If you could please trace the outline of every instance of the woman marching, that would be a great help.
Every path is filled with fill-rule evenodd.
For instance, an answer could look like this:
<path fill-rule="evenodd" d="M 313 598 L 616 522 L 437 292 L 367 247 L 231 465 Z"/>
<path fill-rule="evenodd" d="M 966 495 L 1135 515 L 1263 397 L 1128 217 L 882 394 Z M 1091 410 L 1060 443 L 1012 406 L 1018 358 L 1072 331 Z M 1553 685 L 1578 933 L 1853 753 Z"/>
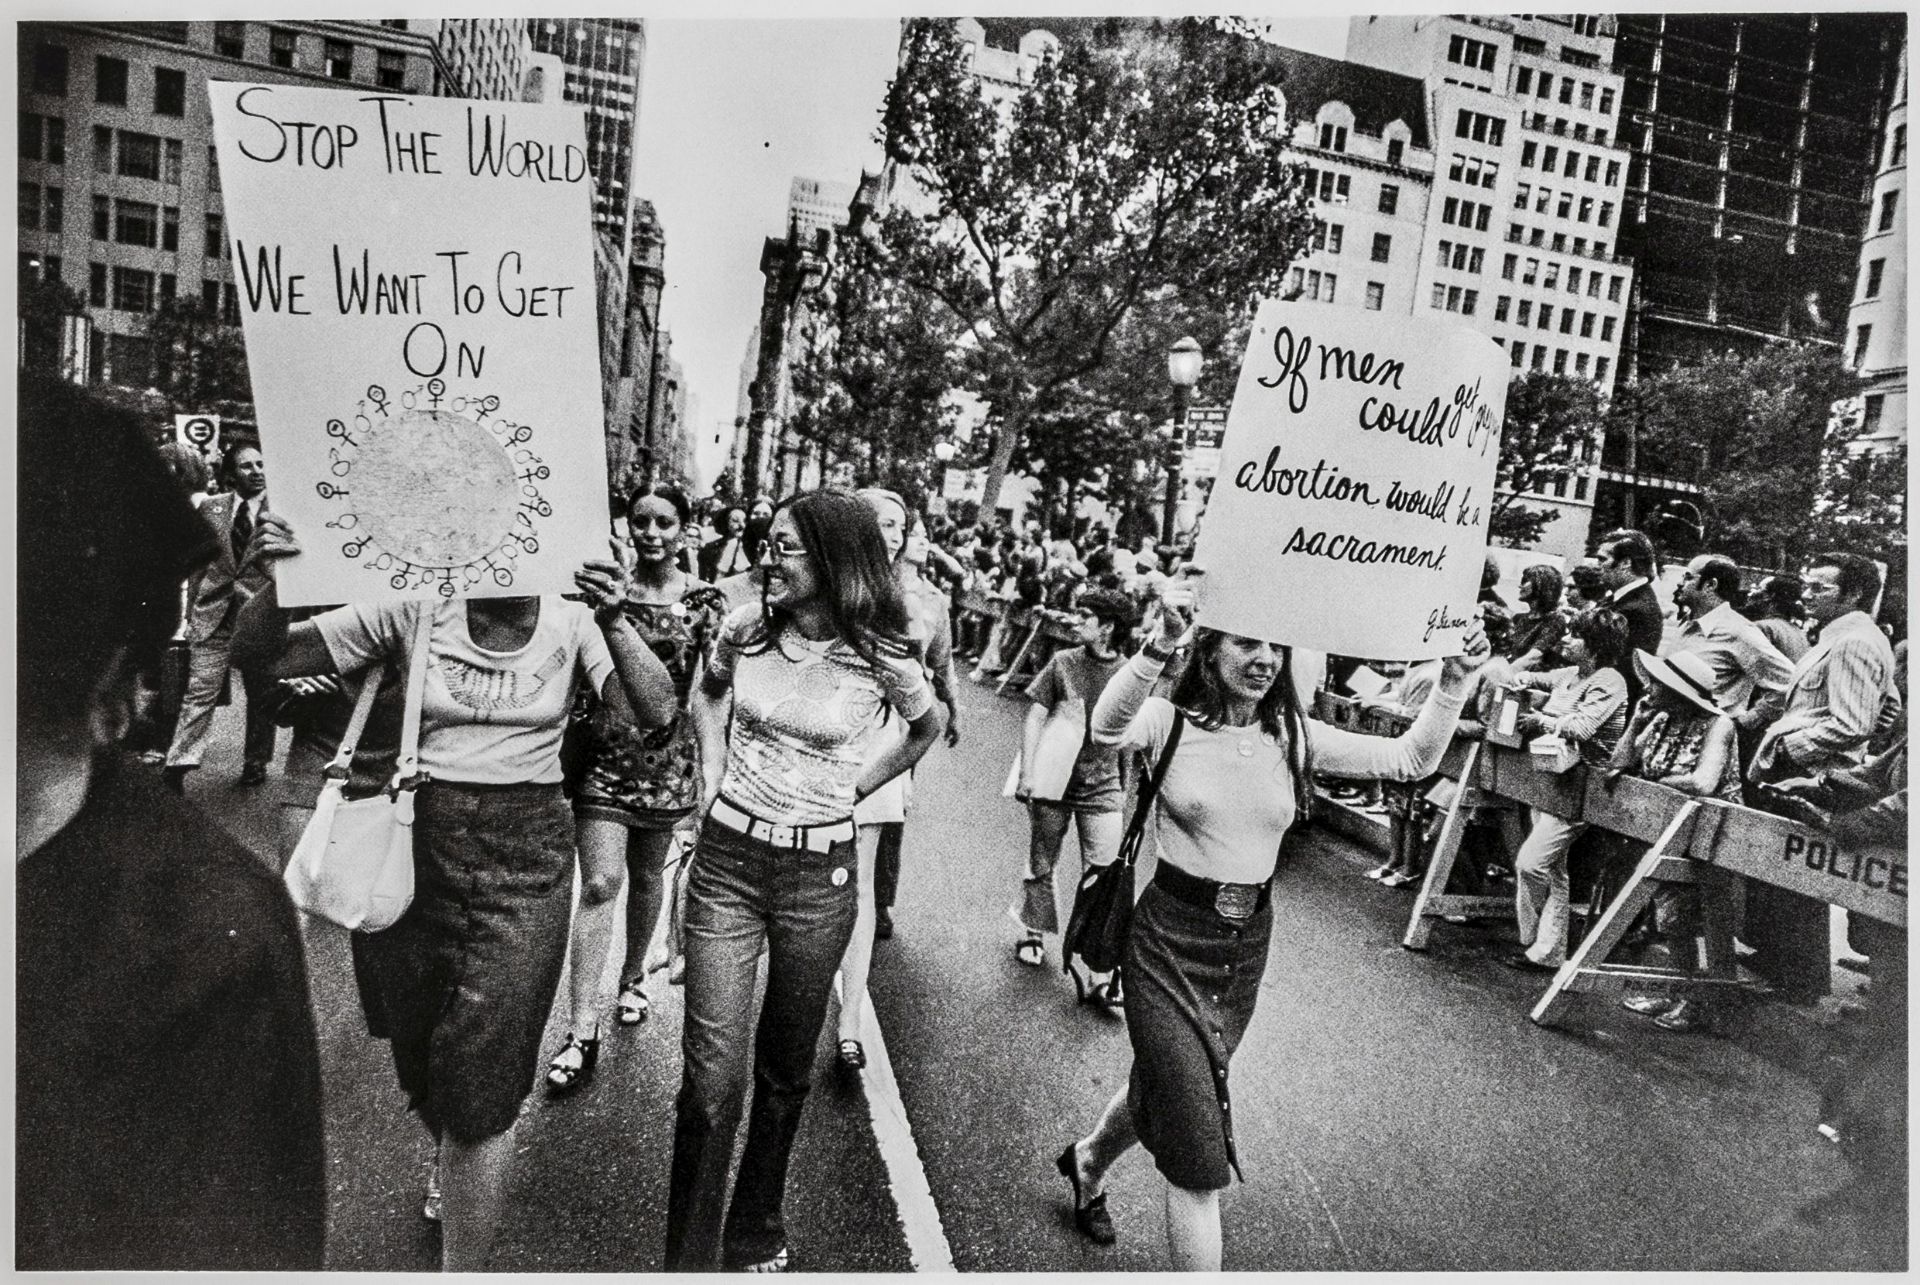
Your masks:
<path fill-rule="evenodd" d="M 891 906 L 897 889 L 906 814 L 911 795 L 911 773 L 902 773 L 859 802 L 853 813 L 857 829 L 859 912 L 841 967 L 842 982 L 837 1041 L 838 1066 L 849 1075 L 863 1070 L 867 1063 L 861 1031 L 867 1003 L 866 987 L 876 938 L 892 937 Z M 959 737 L 950 627 L 945 596 L 921 578 L 918 568 L 926 562 L 927 542 L 923 525 L 895 492 L 872 487 L 858 493 L 873 509 L 906 608 L 908 640 L 946 714 L 946 742 L 951 748 Z M 876 752 L 905 736 L 900 720 L 889 718 Z"/>
<path fill-rule="evenodd" d="M 1015 798 L 1029 807 L 1030 847 L 1020 903 L 1010 911 L 1023 930 L 1013 954 L 1022 965 L 1039 966 L 1044 962 L 1044 937 L 1060 932 L 1055 873 L 1067 830 L 1075 828 L 1083 867 L 1106 865 L 1118 856 L 1124 826 L 1120 815 L 1124 797 L 1118 750 L 1090 739 L 1082 742 L 1061 793 L 1047 800 L 1033 797 L 1032 774 L 1047 720 L 1061 714 L 1082 721 L 1123 663 L 1122 650 L 1130 640 L 1135 615 L 1130 598 L 1114 590 L 1084 590 L 1072 609 L 1077 646 L 1056 653 L 1025 690 L 1031 704 L 1023 731 L 1021 779 L 1016 783 Z M 1080 999 L 1115 1011 L 1124 1004 L 1118 976 L 1092 976 L 1084 987 L 1077 971 L 1073 976 Z"/>
<path fill-rule="evenodd" d="M 392 660 L 404 672 L 423 633 L 428 647 L 418 746 L 414 899 L 393 927 L 352 936 L 354 967 L 371 1034 L 389 1040 L 401 1086 L 440 1147 L 437 1178 L 444 1191 L 442 1264 L 448 1270 L 484 1270 L 502 1217 L 519 1107 L 533 1086 L 541 1035 L 559 980 L 567 943 L 574 841 L 572 820 L 561 790 L 560 746 L 576 682 L 587 682 L 605 700 L 627 704 L 639 727 L 661 727 L 675 716 L 673 681 L 622 613 L 628 587 L 618 562 L 588 561 L 575 577 L 591 608 L 555 596 L 388 603 L 342 607 L 290 626 L 271 587 L 247 604 L 234 643 L 277 658 L 278 677 L 354 674 Z M 284 519 L 268 513 L 255 534 L 259 557 L 288 556 L 299 547 Z"/>
<path fill-rule="evenodd" d="M 1211 630 L 1192 632 L 1192 655 L 1169 700 L 1150 695 L 1169 657 L 1188 640 L 1193 584 L 1183 578 L 1167 586 L 1144 647 L 1108 684 L 1092 714 L 1093 737 L 1101 743 L 1172 755 L 1160 786 L 1155 831 L 1158 868 L 1135 910 L 1123 966 L 1128 980 L 1127 1030 L 1134 1057 L 1129 1083 L 1110 1102 L 1092 1133 L 1066 1147 L 1055 1164 L 1073 1186 L 1076 1226 L 1094 1243 L 1109 1244 L 1116 1237 L 1102 1191 L 1111 1166 L 1137 1143 L 1145 1147 L 1166 1180 L 1166 1223 L 1173 1268 L 1218 1271 L 1222 1257 L 1218 1193 L 1239 1170 L 1227 1100 L 1229 1062 L 1251 1019 L 1265 970 L 1272 920 L 1269 902 L 1280 841 L 1297 816 L 1305 814 L 1315 768 L 1350 778 L 1416 779 L 1434 770 L 1451 737 L 1468 679 L 1488 653 L 1477 623 L 1469 627 L 1465 654 L 1447 660 L 1435 689 L 1411 729 L 1395 740 L 1358 735 L 1306 719 L 1293 681 L 1290 648 Z"/>
<path fill-rule="evenodd" d="M 686 708 L 693 680 L 724 618 L 723 596 L 678 566 L 692 506 L 675 486 L 658 485 L 635 493 L 628 505 L 628 529 L 636 566 L 623 614 L 672 677 L 678 702 L 675 718 L 665 727 L 639 729 L 617 707 L 594 702 L 584 727 L 584 769 L 573 803 L 581 878 L 569 965 L 572 1023 L 565 1043 L 549 1064 L 546 1079 L 551 1092 L 564 1093 L 585 1083 L 593 1074 L 600 1047 L 601 979 L 612 934 L 615 905 L 623 880 L 629 881 L 624 957 L 614 1015 L 620 1026 L 635 1026 L 647 1019 L 651 1005 L 645 989 L 645 955 L 662 902 L 663 872 L 675 828 L 693 814 L 702 785 L 697 743 Z"/>
<path fill-rule="evenodd" d="M 785 1271 L 788 1256 L 781 1204 L 790 1151 L 810 1084 L 814 1050 L 837 969 L 854 928 L 858 898 L 853 813 L 855 803 L 911 767 L 937 739 L 944 723 L 908 639 L 908 620 L 871 507 L 852 493 L 820 489 L 787 501 L 774 515 L 765 554 L 763 599 L 730 615 L 693 697 L 708 807 L 687 883 L 684 1057 L 669 1187 L 665 1263 L 668 1270 L 730 1269 Z M 726 1189 L 749 1065 L 754 1091 L 746 1141 L 730 1208 Z M 886 707 L 906 723 L 906 737 L 877 755 L 871 752 Z M 768 956 L 765 997 L 756 1019 L 754 1000 L 758 958 L 764 945 Z"/>

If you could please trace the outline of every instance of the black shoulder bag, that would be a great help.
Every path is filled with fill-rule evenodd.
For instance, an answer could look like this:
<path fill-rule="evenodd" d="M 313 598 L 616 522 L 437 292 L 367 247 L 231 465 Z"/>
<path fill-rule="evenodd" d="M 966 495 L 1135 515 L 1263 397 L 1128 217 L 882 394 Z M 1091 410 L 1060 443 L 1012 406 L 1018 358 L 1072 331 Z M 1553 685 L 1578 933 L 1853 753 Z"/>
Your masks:
<path fill-rule="evenodd" d="M 1063 939 L 1063 969 L 1071 973 L 1073 958 L 1078 955 L 1093 972 L 1109 972 L 1120 964 L 1124 953 L 1135 903 L 1134 867 L 1145 833 L 1147 818 L 1156 800 L 1185 723 L 1185 714 L 1176 708 L 1174 720 L 1161 755 L 1140 790 L 1117 859 L 1105 865 L 1089 867 L 1081 876 Z"/>

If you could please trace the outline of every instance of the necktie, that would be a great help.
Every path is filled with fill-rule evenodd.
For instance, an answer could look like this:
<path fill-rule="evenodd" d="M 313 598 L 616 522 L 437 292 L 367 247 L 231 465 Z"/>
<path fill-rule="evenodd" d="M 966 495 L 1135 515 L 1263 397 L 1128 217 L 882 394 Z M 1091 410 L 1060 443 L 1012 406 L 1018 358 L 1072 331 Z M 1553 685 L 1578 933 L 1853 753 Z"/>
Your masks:
<path fill-rule="evenodd" d="M 232 546 L 235 562 L 243 560 L 253 529 L 253 523 L 248 502 L 242 499 L 237 506 L 231 534 Z"/>

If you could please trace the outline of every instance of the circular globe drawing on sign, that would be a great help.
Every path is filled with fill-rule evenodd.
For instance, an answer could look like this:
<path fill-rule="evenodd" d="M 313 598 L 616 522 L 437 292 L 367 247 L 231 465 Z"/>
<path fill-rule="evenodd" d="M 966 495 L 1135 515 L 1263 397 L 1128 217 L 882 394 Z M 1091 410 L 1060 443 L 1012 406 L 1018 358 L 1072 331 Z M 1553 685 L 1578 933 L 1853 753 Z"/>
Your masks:
<path fill-rule="evenodd" d="M 538 488 L 551 472 L 531 447 L 533 428 L 498 416 L 500 398 L 490 395 L 449 393 L 446 381 L 436 378 L 391 398 L 383 387 L 371 385 L 350 421 L 330 419 L 325 432 L 339 443 L 329 448 L 331 480 L 316 484 L 319 496 L 342 505 L 328 528 L 351 533 L 339 552 L 369 570 L 386 574 L 390 588 L 405 592 L 434 591 L 444 597 L 485 587 L 511 588 L 518 555 L 538 553 L 536 520 L 553 512 Z"/>
<path fill-rule="evenodd" d="M 360 446 L 352 473 L 352 490 L 362 530 L 383 550 L 418 566 L 445 568 L 463 566 L 499 548 L 511 530 L 519 497 L 513 466 L 507 450 L 477 423 L 442 411 L 410 412 L 379 425 Z"/>

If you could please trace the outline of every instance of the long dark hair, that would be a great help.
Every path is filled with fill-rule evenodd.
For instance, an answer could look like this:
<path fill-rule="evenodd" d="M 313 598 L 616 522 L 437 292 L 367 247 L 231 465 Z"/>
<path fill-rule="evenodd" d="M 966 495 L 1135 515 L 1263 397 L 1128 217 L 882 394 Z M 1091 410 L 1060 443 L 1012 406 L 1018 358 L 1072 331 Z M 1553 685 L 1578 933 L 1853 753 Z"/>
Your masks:
<path fill-rule="evenodd" d="M 871 505 L 852 492 L 822 488 L 788 498 L 775 509 L 775 520 L 781 511 L 789 511 L 821 590 L 837 636 L 870 664 L 881 664 L 883 657 L 897 659 L 912 654 L 908 636 L 908 615 Z M 758 637 L 748 640 L 748 652 L 757 653 L 775 645 L 791 623 L 789 611 L 767 603 L 763 594 L 761 627 Z"/>
<path fill-rule="evenodd" d="M 1591 608 L 1574 616 L 1569 625 L 1569 632 L 1586 643 L 1593 653 L 1598 668 L 1612 668 L 1624 676 L 1632 673 L 1632 649 L 1627 621 L 1621 613 L 1603 608 Z"/>
<path fill-rule="evenodd" d="M 1263 731 L 1284 745 L 1292 772 L 1297 818 L 1304 821 L 1312 815 L 1312 759 L 1306 721 L 1293 681 L 1291 648 L 1282 645 L 1279 675 L 1256 707 L 1256 719 Z M 1204 627 L 1197 631 L 1188 661 L 1169 698 L 1197 725 L 1209 731 L 1224 727 L 1228 696 L 1215 670 L 1218 653 L 1228 634 Z"/>

